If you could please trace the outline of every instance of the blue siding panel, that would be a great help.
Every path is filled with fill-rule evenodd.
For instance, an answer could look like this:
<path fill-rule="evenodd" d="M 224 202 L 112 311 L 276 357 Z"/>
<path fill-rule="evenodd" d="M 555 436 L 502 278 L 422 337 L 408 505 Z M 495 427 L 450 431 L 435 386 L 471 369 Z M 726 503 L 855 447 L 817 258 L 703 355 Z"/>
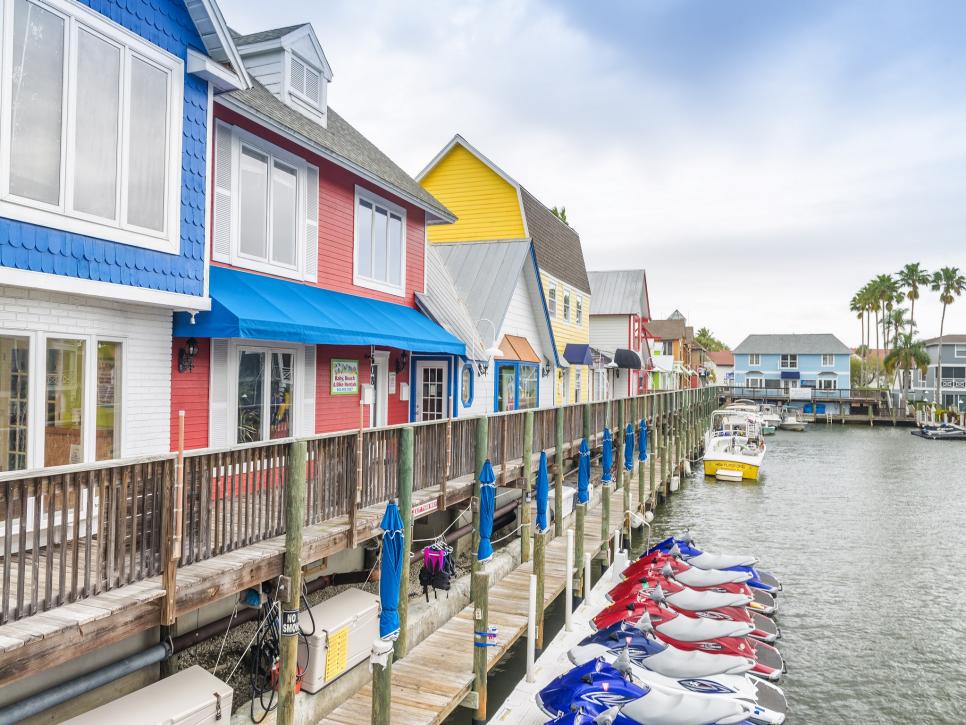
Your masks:
<path fill-rule="evenodd" d="M 204 226 L 205 212 L 207 113 L 207 82 L 186 73 L 184 81 L 184 107 L 182 153 L 180 253 L 176 255 L 143 249 L 105 240 L 29 224 L 0 217 L 0 262 L 1 266 L 199 296 L 203 295 L 205 245 Z M 167 0 L 81 0 L 89 7 L 185 61 L 188 47 L 203 53 L 205 49 L 184 4 Z"/>

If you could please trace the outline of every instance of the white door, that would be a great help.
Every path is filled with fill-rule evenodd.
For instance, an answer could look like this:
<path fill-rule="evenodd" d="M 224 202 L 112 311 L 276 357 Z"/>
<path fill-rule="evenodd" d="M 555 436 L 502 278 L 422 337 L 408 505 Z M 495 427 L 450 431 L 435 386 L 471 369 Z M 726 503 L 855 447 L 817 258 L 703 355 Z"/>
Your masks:
<path fill-rule="evenodd" d="M 415 421 L 430 421 L 443 419 L 448 416 L 448 398 L 447 369 L 445 363 L 427 362 L 416 362 Z"/>
<path fill-rule="evenodd" d="M 370 423 L 372 427 L 387 426 L 388 398 L 388 374 L 389 352 L 377 351 L 374 356 L 372 366 L 373 401 L 370 412 Z"/>

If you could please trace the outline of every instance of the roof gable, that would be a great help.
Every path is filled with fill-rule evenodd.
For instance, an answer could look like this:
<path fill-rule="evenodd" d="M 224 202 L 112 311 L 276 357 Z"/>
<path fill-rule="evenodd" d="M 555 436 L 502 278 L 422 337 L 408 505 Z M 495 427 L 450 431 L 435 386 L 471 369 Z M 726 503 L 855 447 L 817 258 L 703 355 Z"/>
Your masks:
<path fill-rule="evenodd" d="M 652 320 L 646 323 L 645 327 L 648 333 L 654 338 L 660 340 L 684 339 L 686 334 L 686 328 L 684 319 L 668 319 L 666 320 Z"/>
<path fill-rule="evenodd" d="M 616 314 L 639 315 L 646 318 L 649 316 L 645 273 L 643 269 L 631 270 L 591 271 L 588 275 L 593 301 L 591 314 Z"/>
<path fill-rule="evenodd" d="M 311 24 L 303 23 L 295 25 L 260 31 L 244 35 L 231 30 L 235 44 L 243 56 L 279 49 L 293 50 L 306 61 L 320 70 L 327 81 L 331 81 L 333 77 L 332 70 Z"/>
<path fill-rule="evenodd" d="M 533 243 L 539 265 L 544 271 L 586 293 L 591 295 L 591 287 L 588 278 L 579 236 L 575 230 L 563 222 L 544 205 L 524 188 L 520 188 L 526 228 Z"/>

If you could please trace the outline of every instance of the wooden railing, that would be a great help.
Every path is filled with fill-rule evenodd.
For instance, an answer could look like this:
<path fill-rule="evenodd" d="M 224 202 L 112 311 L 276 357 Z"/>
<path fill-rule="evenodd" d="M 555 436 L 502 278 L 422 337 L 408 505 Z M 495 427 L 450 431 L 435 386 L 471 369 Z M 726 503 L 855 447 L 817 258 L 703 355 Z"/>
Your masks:
<path fill-rule="evenodd" d="M 0 565 L 2 569 L 1 624 L 162 573 L 165 543 L 176 518 L 172 515 L 177 477 L 175 454 L 147 458 L 0 475 Z M 293 438 L 212 450 L 188 451 L 184 458 L 180 566 L 191 564 L 281 535 L 285 530 L 285 496 Z M 341 519 L 353 522 L 359 509 L 377 505 L 397 496 L 399 449 L 404 425 L 315 436 L 307 439 L 305 524 L 311 525 Z M 447 485 L 474 475 L 477 417 L 412 424 L 414 444 L 414 490 L 439 487 L 441 508 L 447 505 Z M 588 409 L 593 434 L 598 434 L 607 422 L 616 424 L 615 403 L 600 402 L 534 410 L 533 453 L 555 448 L 557 416 L 563 416 L 564 455 L 573 456 L 583 434 L 584 408 Z M 524 410 L 489 415 L 488 456 L 495 466 L 522 459 Z M 639 409 L 634 400 L 625 401 L 625 422 L 634 420 Z M 647 394 L 652 399 L 673 394 L 669 391 Z"/>

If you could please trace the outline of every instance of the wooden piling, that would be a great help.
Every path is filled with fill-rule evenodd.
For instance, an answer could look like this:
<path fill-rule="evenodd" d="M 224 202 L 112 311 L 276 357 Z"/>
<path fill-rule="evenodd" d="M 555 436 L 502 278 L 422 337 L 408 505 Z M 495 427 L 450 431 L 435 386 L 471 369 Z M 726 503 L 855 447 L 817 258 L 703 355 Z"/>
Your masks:
<path fill-rule="evenodd" d="M 592 446 L 592 442 L 591 437 L 592 433 L 591 412 L 591 407 L 589 403 L 584 403 L 582 406 L 582 438 L 587 441 L 588 446 Z"/>
<path fill-rule="evenodd" d="M 563 491 L 564 469 L 564 406 L 556 408 L 555 421 L 555 460 L 554 483 L 555 488 L 554 495 L 555 506 L 554 527 L 554 536 L 560 536 L 563 531 Z"/>
<path fill-rule="evenodd" d="M 371 719 L 372 725 L 391 725 L 392 721 L 391 714 L 391 684 L 393 653 L 391 643 L 378 640 L 373 645 L 374 652 L 377 648 L 379 652 L 386 660 L 385 666 L 375 661 L 372 665 L 372 708 Z"/>
<path fill-rule="evenodd" d="M 277 722 L 281 725 L 290 725 L 294 722 L 295 706 L 295 688 L 297 672 L 298 634 L 297 625 L 302 586 L 301 567 L 301 554 L 305 516 L 307 448 L 305 440 L 291 443 L 286 485 L 286 533 L 283 572 L 289 583 L 287 594 L 282 606 L 283 633 L 281 638 L 278 692 L 279 696 Z M 296 628 L 294 633 L 286 634 L 284 629 L 286 612 L 295 617 Z"/>
<path fill-rule="evenodd" d="M 585 502 L 576 504 L 575 527 L 575 549 L 578 559 L 583 556 L 585 541 L 585 528 L 586 514 L 588 506 Z M 575 581 L 574 590 L 578 592 L 582 591 L 581 584 L 582 576 L 582 572 L 579 567 L 575 573 Z"/>
<path fill-rule="evenodd" d="M 477 596 L 474 608 L 474 649 L 473 656 L 474 684 L 473 689 L 477 696 L 477 704 L 473 719 L 474 725 L 483 725 L 487 719 L 487 670 L 488 648 L 490 641 L 488 635 L 488 603 L 489 575 L 484 566 L 473 574 Z M 542 610 L 542 606 L 538 606 L 538 610 Z"/>
<path fill-rule="evenodd" d="M 536 646 L 537 654 L 541 651 L 543 646 L 544 630 L 545 566 L 546 558 L 545 554 L 547 538 L 550 536 L 549 532 L 538 532 L 534 533 L 534 555 L 532 571 L 537 576 L 537 600 L 536 619 L 537 623 Z"/>
<path fill-rule="evenodd" d="M 404 559 L 400 577 L 400 585 L 398 607 L 400 626 L 399 634 L 394 644 L 394 659 L 401 659 L 408 653 L 408 614 L 410 562 L 409 557 L 412 541 L 413 518 L 412 512 L 414 438 L 414 430 L 410 425 L 401 430 L 399 446 L 398 463 L 398 500 L 403 526 L 404 541 L 403 550 Z"/>
<path fill-rule="evenodd" d="M 524 481 L 520 505 L 520 512 L 521 532 L 520 536 L 521 548 L 521 562 L 530 561 L 531 529 L 531 503 L 533 478 L 532 473 L 534 414 L 532 410 L 527 410 L 524 419 L 522 466 L 522 474 Z"/>
<path fill-rule="evenodd" d="M 474 453 L 474 476 L 473 499 L 471 503 L 473 529 L 471 558 L 472 562 L 471 598 L 475 603 L 476 599 L 477 574 L 479 567 L 477 556 L 480 540 L 480 499 L 481 483 L 479 478 L 481 470 L 488 455 L 488 417 L 484 415 L 477 419 Z"/>

